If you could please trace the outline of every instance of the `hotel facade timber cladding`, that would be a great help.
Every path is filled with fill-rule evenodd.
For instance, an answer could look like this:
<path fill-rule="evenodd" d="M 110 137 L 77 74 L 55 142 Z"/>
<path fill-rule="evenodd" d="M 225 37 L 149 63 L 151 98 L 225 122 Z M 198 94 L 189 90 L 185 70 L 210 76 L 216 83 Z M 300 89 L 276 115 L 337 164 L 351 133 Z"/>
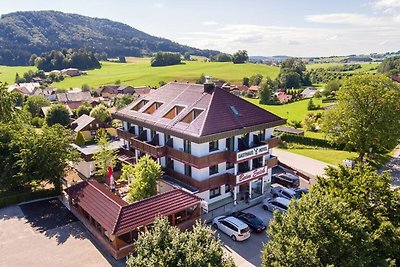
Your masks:
<path fill-rule="evenodd" d="M 273 127 L 285 124 L 285 120 L 219 88 L 212 83 L 207 83 L 203 85 L 184 83 L 170 83 L 162 87 L 113 114 L 113 118 L 120 119 L 123 123 L 123 127 L 118 130 L 118 134 L 124 141 L 127 152 L 134 154 L 134 158 L 138 160 L 143 154 L 148 154 L 159 162 L 163 168 L 165 174 L 197 189 L 197 195 L 211 204 L 224 199 L 233 197 L 234 203 L 243 199 L 254 198 L 264 194 L 268 190 L 271 179 L 271 168 L 277 165 L 277 158 L 270 155 L 271 149 L 278 145 L 278 138 L 272 135 Z"/>

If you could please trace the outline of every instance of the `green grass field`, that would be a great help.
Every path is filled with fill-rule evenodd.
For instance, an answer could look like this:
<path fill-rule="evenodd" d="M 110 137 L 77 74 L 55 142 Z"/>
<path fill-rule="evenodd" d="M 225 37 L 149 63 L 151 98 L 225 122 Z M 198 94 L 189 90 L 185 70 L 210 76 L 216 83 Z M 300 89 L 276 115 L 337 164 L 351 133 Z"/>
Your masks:
<path fill-rule="evenodd" d="M 293 120 L 302 121 L 305 116 L 309 113 L 325 112 L 322 110 L 311 111 L 307 110 L 308 100 L 303 100 L 294 102 L 289 104 L 281 105 L 263 105 L 259 104 L 259 99 L 243 98 L 248 101 L 258 106 L 279 116 L 288 120 L 288 121 Z M 323 107 L 330 105 L 332 103 L 322 103 L 322 99 L 313 99 L 314 104 L 319 105 Z"/>
<path fill-rule="evenodd" d="M 36 71 L 36 67 L 28 66 L 15 66 L 17 67 L 11 66 L 1 66 L 0 64 L 0 82 L 11 84 L 13 84 L 15 83 L 15 79 L 16 73 L 19 73 L 20 77 L 21 76 L 26 72 L 31 69 Z"/>
<path fill-rule="evenodd" d="M 357 153 L 353 152 L 329 149 L 285 149 L 285 151 L 286 151 L 301 155 L 325 162 L 334 165 L 338 165 L 342 163 L 342 160 L 355 158 L 357 157 Z"/>
<path fill-rule="evenodd" d="M 353 71 L 348 71 L 349 73 L 353 72 L 357 73 L 358 72 L 376 72 L 376 70 L 370 70 L 378 66 L 381 63 L 374 62 L 372 63 L 355 63 L 361 65 L 361 68 Z M 335 62 L 337 63 L 322 63 L 310 64 L 306 65 L 307 69 L 314 69 L 321 68 L 326 69 L 330 67 L 339 66 L 345 65 L 345 64 Z"/>
<path fill-rule="evenodd" d="M 140 86 L 144 85 L 153 86 L 158 86 L 160 81 L 170 82 L 175 80 L 183 82 L 189 81 L 194 82 L 201 74 L 213 76 L 214 79 L 222 79 L 231 83 L 238 84 L 242 82 L 243 77 L 261 73 L 264 77 L 268 76 L 274 79 L 279 74 L 279 68 L 258 64 L 235 64 L 228 62 L 224 63 L 216 62 L 207 62 L 191 61 L 178 65 L 162 67 L 151 67 L 148 60 L 144 59 L 135 61 L 129 57 L 130 62 L 134 61 L 134 63 L 120 63 L 102 62 L 102 68 L 88 71 L 88 75 L 76 77 L 68 78 L 61 82 L 52 84 L 52 86 L 60 88 L 80 87 L 85 83 L 95 88 L 101 85 L 116 83 L 115 81 L 120 80 L 121 84 L 135 86 Z"/>

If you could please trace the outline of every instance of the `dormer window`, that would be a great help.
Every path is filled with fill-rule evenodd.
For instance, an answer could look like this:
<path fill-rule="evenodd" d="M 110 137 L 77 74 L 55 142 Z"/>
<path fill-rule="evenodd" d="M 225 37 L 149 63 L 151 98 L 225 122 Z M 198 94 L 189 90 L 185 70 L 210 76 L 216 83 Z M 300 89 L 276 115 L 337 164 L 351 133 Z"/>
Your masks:
<path fill-rule="evenodd" d="M 164 104 L 161 102 L 154 102 L 143 112 L 147 114 L 152 114 Z"/>
<path fill-rule="evenodd" d="M 150 101 L 147 100 L 142 100 L 134 106 L 131 110 L 136 111 L 140 110 L 140 109 Z"/>
<path fill-rule="evenodd" d="M 176 117 L 180 112 L 182 112 L 185 107 L 176 105 L 177 106 L 175 106 L 167 113 L 163 116 L 165 118 L 172 119 Z"/>
<path fill-rule="evenodd" d="M 203 111 L 204 110 L 198 109 L 192 109 L 181 121 L 181 122 L 190 123 L 196 119 Z"/>

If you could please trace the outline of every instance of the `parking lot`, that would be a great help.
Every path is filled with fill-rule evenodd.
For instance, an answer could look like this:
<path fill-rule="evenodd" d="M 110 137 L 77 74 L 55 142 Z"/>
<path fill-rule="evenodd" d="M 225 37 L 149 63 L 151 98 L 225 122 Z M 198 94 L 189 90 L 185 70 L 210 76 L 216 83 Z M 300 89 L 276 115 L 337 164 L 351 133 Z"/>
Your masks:
<path fill-rule="evenodd" d="M 1 253 L 0 266 L 39 266 L 41 267 L 52 266 L 125 266 L 124 262 L 114 260 L 98 247 L 89 233 L 84 227 L 62 204 L 56 197 L 52 199 L 0 209 L 0 249 Z"/>
<path fill-rule="evenodd" d="M 226 251 L 234 258 L 236 265 L 241 267 L 248 266 L 261 266 L 261 253 L 263 246 L 268 240 L 267 236 L 265 231 L 261 233 L 251 233 L 251 237 L 242 242 L 236 242 L 232 240 L 229 236 L 218 230 L 218 234 L 225 247 Z M 269 222 L 273 216 L 271 212 L 263 210 L 261 203 L 257 205 L 246 209 L 242 212 L 248 212 L 252 213 L 261 219 L 266 224 L 268 229 Z"/>

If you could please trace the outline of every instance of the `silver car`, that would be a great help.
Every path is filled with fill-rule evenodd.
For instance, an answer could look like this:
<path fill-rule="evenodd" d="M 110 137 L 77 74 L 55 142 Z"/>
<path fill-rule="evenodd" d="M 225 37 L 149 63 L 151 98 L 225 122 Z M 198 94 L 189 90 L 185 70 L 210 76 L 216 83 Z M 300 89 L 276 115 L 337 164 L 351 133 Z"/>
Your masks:
<path fill-rule="evenodd" d="M 287 188 L 277 185 L 272 185 L 271 188 L 271 194 L 275 197 L 282 197 L 288 199 L 297 198 L 297 195 L 295 191 L 291 189 Z"/>
<path fill-rule="evenodd" d="M 263 200 L 263 209 L 266 210 L 273 212 L 275 210 L 277 210 L 281 212 L 285 212 L 287 211 L 290 200 L 286 198 L 281 197 L 278 197 L 274 198 L 268 198 Z"/>

